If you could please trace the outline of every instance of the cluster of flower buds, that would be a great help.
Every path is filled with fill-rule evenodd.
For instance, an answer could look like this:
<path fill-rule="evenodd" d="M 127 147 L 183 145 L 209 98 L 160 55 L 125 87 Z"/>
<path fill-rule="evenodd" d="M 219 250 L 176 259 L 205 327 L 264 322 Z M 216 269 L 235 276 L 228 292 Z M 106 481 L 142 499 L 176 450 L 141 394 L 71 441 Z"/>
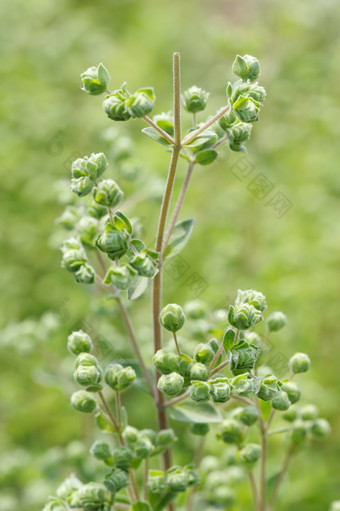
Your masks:
<path fill-rule="evenodd" d="M 290 441 L 295 445 L 299 445 L 308 439 L 324 439 L 330 434 L 331 430 L 330 426 L 327 420 L 319 417 L 319 409 L 314 405 L 310 404 L 310 405 L 299 406 L 295 405 L 290 407 L 282 416 L 284 420 L 292 424 L 289 430 Z"/>
<path fill-rule="evenodd" d="M 85 156 L 85 157 L 76 159 L 73 163 L 71 169 L 72 174 L 71 185 L 71 190 L 80 197 L 88 195 L 92 190 L 97 180 L 103 173 L 106 169 L 108 165 L 107 159 L 103 153 L 92 153 L 90 157 Z"/>
<path fill-rule="evenodd" d="M 196 86 L 193 86 L 183 92 L 182 97 L 182 102 L 185 109 L 187 111 L 194 114 L 200 111 L 203 111 L 206 107 L 209 96 L 209 93 L 200 88 Z"/>
<path fill-rule="evenodd" d="M 175 433 L 172 429 L 165 429 L 158 432 L 148 429 L 139 430 L 129 425 L 124 428 L 123 437 L 132 455 L 132 466 L 136 468 L 140 464 L 141 460 L 154 456 L 167 449 L 177 440 Z"/>
<path fill-rule="evenodd" d="M 142 88 L 131 94 L 129 93 L 126 82 L 120 88 L 107 95 L 104 101 L 103 106 L 104 110 L 110 119 L 117 121 L 125 121 L 131 118 L 138 118 L 143 117 L 152 111 L 156 97 L 155 99 L 155 95 L 153 87 Z"/>
<path fill-rule="evenodd" d="M 263 319 L 262 313 L 266 308 L 266 301 L 263 294 L 254 290 L 247 290 L 243 291 L 239 290 L 234 306 L 230 306 L 229 311 L 228 318 L 230 325 L 239 330 L 247 330 L 259 322 Z"/>
<path fill-rule="evenodd" d="M 147 486 L 149 491 L 156 494 L 165 492 L 174 493 L 185 492 L 189 487 L 200 484 L 200 477 L 198 472 L 193 465 L 187 465 L 183 467 L 179 466 L 173 466 L 165 472 L 158 470 L 149 470 Z"/>
<path fill-rule="evenodd" d="M 105 382 L 114 390 L 118 392 L 123 391 L 127 389 L 132 385 L 136 378 L 136 374 L 133 368 L 130 366 L 123 367 L 122 365 L 115 363 L 111 363 L 106 367 L 104 375 Z"/>
<path fill-rule="evenodd" d="M 87 284 L 92 284 L 95 279 L 95 272 L 91 265 L 88 262 L 87 256 L 82 244 L 80 240 L 76 238 L 70 238 L 64 241 L 61 247 L 62 255 L 62 260 L 61 265 L 73 274 L 77 282 Z"/>
<path fill-rule="evenodd" d="M 260 67 L 259 62 L 256 58 L 246 54 L 242 57 L 238 55 L 235 60 L 232 68 L 235 75 L 241 78 L 233 84 L 228 83 L 227 88 L 227 95 L 230 108 L 228 112 L 219 120 L 219 125 L 226 134 L 229 140 L 230 149 L 239 152 L 247 152 L 243 143 L 250 139 L 252 128 L 252 123 L 258 120 L 261 107 L 265 99 L 266 94 L 265 89 L 256 82 L 254 82 L 260 74 Z"/>

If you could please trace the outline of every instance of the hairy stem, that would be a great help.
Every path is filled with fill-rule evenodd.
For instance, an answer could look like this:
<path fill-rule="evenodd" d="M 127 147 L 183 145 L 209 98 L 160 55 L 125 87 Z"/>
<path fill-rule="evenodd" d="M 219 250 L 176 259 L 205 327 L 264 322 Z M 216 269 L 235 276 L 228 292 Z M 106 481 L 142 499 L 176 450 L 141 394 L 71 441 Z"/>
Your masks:
<path fill-rule="evenodd" d="M 180 57 L 178 53 L 174 53 L 173 58 L 173 92 L 174 114 L 174 143 L 172 154 L 166 185 L 161 207 L 156 238 L 156 251 L 160 253 L 159 264 L 159 272 L 153 280 L 152 301 L 153 328 L 154 336 L 154 352 L 157 352 L 162 346 L 161 326 L 158 320 L 162 304 L 162 257 L 161 253 L 163 242 L 165 226 L 175 178 L 181 146 L 181 128 L 180 105 Z M 158 389 L 157 396 L 157 401 L 158 423 L 159 429 L 166 429 L 168 424 L 166 413 L 164 406 L 164 398 L 162 393 Z M 168 448 L 163 455 L 163 466 L 166 471 L 171 465 L 171 454 Z M 172 502 L 169 506 L 169 511 L 174 509 Z M 156 371 L 156 378 L 158 381 L 159 375 Z"/>
<path fill-rule="evenodd" d="M 154 129 L 171 144 L 173 145 L 175 142 L 173 138 L 156 124 L 156 123 L 146 115 L 142 117 L 144 118 L 143 119 Z"/>
<path fill-rule="evenodd" d="M 229 361 L 224 361 L 211 371 L 211 376 L 215 375 L 216 374 L 224 368 L 229 364 Z"/>
<path fill-rule="evenodd" d="M 259 414 L 259 426 L 261 437 L 261 446 L 262 448 L 260 464 L 260 511 L 266 511 L 266 506 L 267 502 L 266 495 L 266 475 L 267 453 L 267 440 L 266 427 L 264 422 L 262 413 L 258 397 L 255 397 L 255 404 Z"/>
<path fill-rule="evenodd" d="M 274 508 L 278 495 L 280 487 L 283 481 L 291 460 L 292 456 L 294 452 L 294 447 L 292 446 L 288 451 L 287 453 L 280 472 L 276 480 L 271 497 L 268 511 L 272 511 Z"/>
<path fill-rule="evenodd" d="M 252 491 L 253 498 L 256 511 L 260 511 L 261 510 L 260 506 L 260 502 L 257 488 L 255 479 L 254 474 L 252 470 L 251 469 L 248 473 L 251 487 Z"/>
<path fill-rule="evenodd" d="M 207 129 L 219 119 L 229 110 L 229 106 L 228 105 L 224 107 L 212 117 L 203 125 L 198 129 L 192 132 L 188 135 L 184 139 L 182 142 L 182 145 L 187 145 L 191 142 L 199 135 L 205 131 Z"/>
<path fill-rule="evenodd" d="M 185 198 L 188 188 L 192 175 L 195 163 L 192 159 L 189 164 L 189 165 L 185 179 L 172 215 L 169 226 L 165 235 L 162 248 L 162 256 L 164 256 L 165 251 L 174 228 L 179 214 Z"/>

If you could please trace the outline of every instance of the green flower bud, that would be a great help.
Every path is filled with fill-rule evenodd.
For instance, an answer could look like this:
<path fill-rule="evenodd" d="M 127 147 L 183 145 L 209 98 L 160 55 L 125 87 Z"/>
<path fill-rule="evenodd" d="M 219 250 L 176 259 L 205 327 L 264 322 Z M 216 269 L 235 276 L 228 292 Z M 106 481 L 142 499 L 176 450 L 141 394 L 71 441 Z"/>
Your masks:
<path fill-rule="evenodd" d="M 165 480 L 165 476 L 163 471 L 157 470 L 149 470 L 148 477 L 147 486 L 149 491 L 153 493 L 160 493 L 164 491 L 166 487 Z"/>
<path fill-rule="evenodd" d="M 127 471 L 131 466 L 132 464 L 133 456 L 132 452 L 129 448 L 122 446 L 124 447 L 119 447 L 114 450 L 113 453 L 113 460 L 116 467 L 123 470 Z"/>
<path fill-rule="evenodd" d="M 193 301 L 186 303 L 184 307 L 185 314 L 191 319 L 197 320 L 198 319 L 202 319 L 207 315 L 208 311 L 208 307 L 206 303 L 200 300 L 193 300 Z"/>
<path fill-rule="evenodd" d="M 246 152 L 246 150 L 242 143 L 250 139 L 252 129 L 252 125 L 248 123 L 238 122 L 240 123 L 235 124 L 230 128 L 226 130 L 228 136 L 230 149 L 237 152 Z"/>
<path fill-rule="evenodd" d="M 255 407 L 253 406 L 247 406 L 245 407 L 240 409 L 239 413 L 235 416 L 234 417 L 236 418 L 240 421 L 247 426 L 252 426 L 258 419 L 258 413 Z"/>
<path fill-rule="evenodd" d="M 157 445 L 161 447 L 166 447 L 172 444 L 177 441 L 177 438 L 173 429 L 169 428 L 170 429 L 165 429 L 158 432 L 157 437 Z"/>
<path fill-rule="evenodd" d="M 193 381 L 190 386 L 189 389 L 189 397 L 193 400 L 197 402 L 204 402 L 209 400 L 210 396 L 210 388 L 208 384 L 204 382 L 198 381 Z"/>
<path fill-rule="evenodd" d="M 78 411 L 85 413 L 91 413 L 95 410 L 97 406 L 97 402 L 96 401 L 92 396 L 91 394 L 83 390 L 75 392 L 74 392 L 71 397 L 71 403 L 74 408 Z"/>
<path fill-rule="evenodd" d="M 194 358 L 195 358 L 197 362 L 199 362 L 203 364 L 209 365 L 212 360 L 213 360 L 215 353 L 212 347 L 208 344 L 199 343 L 195 348 L 194 353 Z"/>
<path fill-rule="evenodd" d="M 250 443 L 252 444 L 247 444 L 239 453 L 239 458 L 241 462 L 246 464 L 249 468 L 252 468 L 254 464 L 258 461 L 261 455 L 262 450 L 260 445 Z"/>
<path fill-rule="evenodd" d="M 214 402 L 226 402 L 230 399 L 231 395 L 231 389 L 230 385 L 228 381 L 221 381 L 217 380 L 215 381 L 213 380 L 209 382 L 210 384 L 210 393 L 212 398 Z"/>
<path fill-rule="evenodd" d="M 112 500 L 104 485 L 99 483 L 93 482 L 84 485 L 72 494 L 70 501 L 70 508 L 84 508 L 85 510 L 100 509 L 106 510 L 106 507 L 101 507 L 108 503 L 112 504 Z"/>
<path fill-rule="evenodd" d="M 118 266 L 114 266 L 110 267 L 105 277 L 104 282 L 108 284 L 112 283 L 115 288 L 122 290 L 126 290 L 131 285 L 133 278 L 136 274 L 136 271 L 128 264 L 125 263 Z"/>
<path fill-rule="evenodd" d="M 184 467 L 184 471 L 186 472 L 188 480 L 188 486 L 192 486 L 197 485 L 201 482 L 201 479 L 198 471 L 195 467 L 194 464 L 189 464 Z"/>
<path fill-rule="evenodd" d="M 126 253 L 128 249 L 128 244 L 130 237 L 127 231 L 123 230 L 119 230 L 114 227 L 108 222 L 105 226 L 104 231 L 97 239 L 95 243 L 98 248 L 103 252 L 107 253 L 110 258 L 114 260 L 118 259 Z"/>
<path fill-rule="evenodd" d="M 287 323 L 287 319 L 286 315 L 281 312 L 273 312 L 267 319 L 267 320 L 266 324 L 268 331 L 277 331 L 283 328 Z"/>
<path fill-rule="evenodd" d="M 174 134 L 174 118 L 172 112 L 164 113 L 157 115 L 153 117 L 153 121 L 162 129 L 171 136 Z"/>
<path fill-rule="evenodd" d="M 192 364 L 191 359 L 182 354 L 182 357 L 179 364 L 179 368 L 177 372 L 179 372 L 185 379 L 186 384 L 190 383 L 190 371 Z"/>
<path fill-rule="evenodd" d="M 235 493 L 233 489 L 229 487 L 228 487 L 223 484 L 223 486 L 219 486 L 215 488 L 214 489 L 213 493 L 212 498 L 213 501 L 224 506 L 224 509 L 228 509 L 234 506 L 236 499 Z"/>
<path fill-rule="evenodd" d="M 102 218 L 106 215 L 107 215 L 107 208 L 100 205 L 93 200 L 91 200 L 88 206 L 88 215 L 98 220 Z"/>
<path fill-rule="evenodd" d="M 89 68 L 83 73 L 81 75 L 83 85 L 82 89 L 89 94 L 94 95 L 99 95 L 103 93 L 107 90 L 110 79 L 110 75 L 104 65 L 101 63 L 96 67 L 94 66 Z"/>
<path fill-rule="evenodd" d="M 120 89 L 116 90 L 111 94 L 107 96 L 103 103 L 104 110 L 110 119 L 117 121 L 125 121 L 131 118 L 131 115 L 127 109 L 126 102 L 130 96 L 127 90 L 126 83 L 124 83 Z"/>
<path fill-rule="evenodd" d="M 267 308 L 265 296 L 262 293 L 252 289 L 247 290 L 238 290 L 237 299 L 236 297 L 235 306 L 246 304 L 252 305 L 256 309 L 261 312 L 262 312 Z"/>
<path fill-rule="evenodd" d="M 190 423 L 190 432 L 195 435 L 200 436 L 204 436 L 208 433 L 210 429 L 209 424 L 205 423 Z"/>
<path fill-rule="evenodd" d="M 114 467 L 110 473 L 105 476 L 104 484 L 107 489 L 113 494 L 114 494 L 121 490 L 129 485 L 129 477 L 128 473 L 124 470 Z"/>
<path fill-rule="evenodd" d="M 317 406 L 310 404 L 312 405 L 305 405 L 301 410 L 301 418 L 304 420 L 314 420 L 318 418 L 319 414 L 319 410 Z"/>
<path fill-rule="evenodd" d="M 137 441 L 137 442 L 134 447 L 135 454 L 137 458 L 144 459 L 148 458 L 152 453 L 154 451 L 154 447 L 152 443 L 149 438 L 145 437 Z"/>
<path fill-rule="evenodd" d="M 261 353 L 261 349 L 255 345 L 250 345 L 241 339 L 237 344 L 233 345 L 232 349 L 228 352 L 229 364 L 230 369 L 234 375 L 239 375 L 250 371 L 254 368 L 257 361 Z"/>
<path fill-rule="evenodd" d="M 139 118 L 144 116 L 151 112 L 153 108 L 154 104 L 156 98 L 154 93 L 154 89 L 151 87 L 149 88 L 143 88 L 138 90 L 132 95 L 129 98 L 126 102 L 126 106 L 127 110 L 131 116 Z"/>
<path fill-rule="evenodd" d="M 43 511 L 67 511 L 69 508 L 66 503 L 62 500 L 56 497 L 49 497 L 49 502 L 44 506 Z"/>
<path fill-rule="evenodd" d="M 106 460 L 112 457 L 109 445 L 105 442 L 99 441 L 95 441 L 92 445 L 90 449 L 90 452 L 96 459 L 105 461 Z"/>
<path fill-rule="evenodd" d="M 104 153 L 92 153 L 90 157 L 86 156 L 76 159 L 72 164 L 71 170 L 73 178 L 78 179 L 76 178 L 89 177 L 94 181 L 101 176 L 108 166 L 108 162 Z"/>
<path fill-rule="evenodd" d="M 93 348 L 93 344 L 90 336 L 81 330 L 75 331 L 68 337 L 67 347 L 70 352 L 78 356 L 80 353 L 90 353 Z"/>
<path fill-rule="evenodd" d="M 61 216 L 56 220 L 56 224 L 61 225 L 64 229 L 70 230 L 74 230 L 75 226 L 80 219 L 81 214 L 78 208 L 73 206 L 67 206 Z"/>
<path fill-rule="evenodd" d="M 111 208 L 115 207 L 124 197 L 124 195 L 122 191 L 118 185 L 114 180 L 110 179 L 106 179 L 98 183 L 97 187 L 93 190 L 93 197 L 96 202 L 101 205 Z"/>
<path fill-rule="evenodd" d="M 260 336 L 255 332 L 249 332 L 249 330 L 246 334 L 246 342 L 249 344 L 253 344 L 259 346 L 261 346 L 262 341 Z M 270 370 L 269 372 L 271 372 Z"/>
<path fill-rule="evenodd" d="M 271 401 L 271 405 L 274 409 L 283 411 L 287 410 L 290 406 L 291 405 L 291 401 L 290 401 L 287 393 L 282 391 L 278 392 L 277 392 Z"/>
<path fill-rule="evenodd" d="M 207 101 L 209 97 L 209 93 L 200 88 L 196 86 L 193 86 L 188 89 L 184 91 L 181 97 L 184 108 L 189 112 L 196 113 L 205 109 L 207 104 Z"/>
<path fill-rule="evenodd" d="M 263 319 L 261 313 L 253 306 L 247 303 L 236 306 L 230 306 L 228 316 L 229 323 L 233 326 L 239 330 L 245 330 L 253 326 L 257 323 Z"/>
<path fill-rule="evenodd" d="M 158 387 L 160 391 L 169 396 L 175 396 L 179 395 L 183 391 L 184 383 L 184 378 L 179 374 L 173 371 L 172 373 L 161 376 L 158 381 Z"/>
<path fill-rule="evenodd" d="M 201 363 L 193 363 L 190 369 L 190 379 L 193 380 L 205 381 L 209 378 L 210 372 L 208 367 Z"/>
<path fill-rule="evenodd" d="M 95 272 L 93 268 L 89 264 L 85 263 L 76 271 L 74 273 L 75 278 L 78 283 L 89 284 L 90 284 L 94 283 L 95 279 Z"/>
<path fill-rule="evenodd" d="M 307 372 L 310 366 L 310 360 L 307 354 L 301 353 L 297 353 L 293 355 L 289 361 L 289 367 L 292 373 L 296 374 L 301 373 Z"/>
<path fill-rule="evenodd" d="M 292 442 L 294 445 L 298 445 L 302 443 L 305 439 L 307 434 L 307 429 L 306 425 L 303 421 L 299 420 L 295 420 L 293 427 L 293 430 L 291 431 L 290 438 Z"/>
<path fill-rule="evenodd" d="M 159 320 L 162 326 L 167 330 L 172 332 L 176 332 L 182 328 L 185 322 L 186 318 L 182 308 L 178 305 L 173 303 L 174 304 L 169 304 L 164 307 L 160 313 Z"/>
<path fill-rule="evenodd" d="M 153 364 L 157 371 L 163 374 L 169 374 L 178 371 L 180 362 L 180 357 L 176 354 L 163 350 L 158 350 L 153 357 Z"/>
<path fill-rule="evenodd" d="M 69 271 L 73 273 L 77 272 L 87 261 L 87 257 L 82 247 L 81 249 L 71 249 L 63 253 L 61 265 Z"/>
<path fill-rule="evenodd" d="M 236 101 L 240 95 L 251 98 L 260 103 L 263 104 L 266 96 L 266 92 L 264 88 L 256 83 L 243 82 L 241 79 L 233 84 L 232 88 L 232 92 L 230 96 L 232 102 Z"/>
<path fill-rule="evenodd" d="M 230 443 L 241 444 L 245 437 L 245 429 L 244 425 L 234 419 L 229 418 L 225 420 L 222 425 L 221 437 L 224 443 Z"/>
<path fill-rule="evenodd" d="M 327 420 L 323 419 L 316 419 L 313 423 L 311 427 L 311 430 L 312 434 L 315 438 L 319 438 L 321 439 L 326 437 L 330 434 L 331 430 L 331 428 Z"/>
<path fill-rule="evenodd" d="M 105 369 L 104 375 L 104 379 L 107 384 L 108 385 L 114 390 L 116 390 L 118 374 L 123 368 L 123 366 L 119 364 L 115 363 L 110 363 Z"/>
<path fill-rule="evenodd" d="M 122 435 L 123 435 L 124 440 L 126 441 L 129 446 L 131 446 L 137 442 L 138 438 L 138 433 L 139 433 L 137 429 L 131 426 L 126 426 Z"/>
<path fill-rule="evenodd" d="M 97 235 L 97 226 L 98 222 L 90 216 L 85 216 L 78 222 L 77 227 L 77 231 L 81 240 L 81 242 L 89 246 L 93 247 L 95 239 Z"/>
<path fill-rule="evenodd" d="M 71 179 L 71 183 L 70 187 L 73 193 L 74 193 L 80 197 L 86 196 L 87 195 L 91 192 L 94 185 L 94 181 L 89 177 L 88 176 L 84 176 L 76 179 Z"/>
<path fill-rule="evenodd" d="M 153 446 L 155 446 L 157 442 L 157 434 L 154 430 L 150 429 L 144 429 L 140 431 L 139 435 L 139 439 L 142 439 L 147 438 L 151 442 Z"/>
<path fill-rule="evenodd" d="M 257 101 L 242 95 L 240 95 L 236 102 L 233 105 L 233 109 L 236 114 L 241 121 L 247 123 L 254 122 L 258 121 L 260 109 L 261 104 Z"/>
<path fill-rule="evenodd" d="M 68 478 L 62 482 L 57 489 L 56 493 L 57 497 L 62 498 L 60 499 L 66 500 L 71 496 L 73 492 L 79 489 L 83 484 L 76 476 L 76 475 L 72 473 Z"/>
<path fill-rule="evenodd" d="M 288 422 L 293 422 L 297 419 L 298 415 L 298 413 L 296 407 L 292 406 L 289 409 L 282 414 L 282 418 Z"/>
<path fill-rule="evenodd" d="M 185 470 L 178 466 L 174 466 L 167 470 L 166 475 L 166 480 L 167 486 L 171 492 L 185 492 L 188 485 L 188 476 Z"/>
<path fill-rule="evenodd" d="M 243 56 L 237 55 L 232 67 L 233 73 L 238 76 L 244 80 L 254 81 L 260 74 L 260 65 L 258 59 L 250 55 L 245 55 Z"/>
<path fill-rule="evenodd" d="M 141 276 L 152 278 L 158 273 L 157 264 L 153 258 L 146 252 L 141 253 L 137 254 L 130 260 L 130 264 L 137 272 Z"/>
<path fill-rule="evenodd" d="M 281 390 L 287 393 L 289 399 L 292 405 L 299 401 L 301 396 L 301 392 L 299 388 L 295 383 L 291 382 L 286 382 L 281 386 Z"/>
<path fill-rule="evenodd" d="M 77 368 L 80 366 L 94 366 L 99 367 L 99 363 L 96 357 L 88 353 L 80 353 L 77 357 L 75 361 L 75 368 Z"/>
<path fill-rule="evenodd" d="M 218 121 L 221 128 L 225 131 L 232 127 L 236 122 L 239 122 L 237 117 L 233 112 L 232 110 L 228 110 Z"/>
<path fill-rule="evenodd" d="M 75 381 L 79 384 L 83 386 L 88 386 L 95 385 L 99 384 L 102 378 L 101 371 L 95 366 L 90 366 L 80 365 L 75 371 L 73 376 L 74 376 Z"/>
<path fill-rule="evenodd" d="M 269 375 L 268 377 L 262 378 L 261 384 L 258 393 L 257 392 L 258 397 L 264 401 L 268 401 L 272 400 L 278 391 L 278 379 L 273 375 Z"/>

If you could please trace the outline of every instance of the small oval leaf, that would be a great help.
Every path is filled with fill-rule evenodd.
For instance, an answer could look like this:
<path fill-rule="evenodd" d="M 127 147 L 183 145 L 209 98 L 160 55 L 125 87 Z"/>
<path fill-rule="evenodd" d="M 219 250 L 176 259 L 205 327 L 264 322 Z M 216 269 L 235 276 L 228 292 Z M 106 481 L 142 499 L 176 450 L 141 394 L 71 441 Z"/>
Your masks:
<path fill-rule="evenodd" d="M 208 165 L 212 163 L 217 158 L 218 154 L 218 152 L 214 149 L 208 149 L 206 150 L 200 151 L 196 156 L 195 161 L 201 165 Z"/>
<path fill-rule="evenodd" d="M 197 423 L 218 423 L 222 421 L 222 417 L 220 413 L 212 404 L 207 402 L 201 403 L 196 403 L 192 401 L 188 401 L 175 406 L 169 407 L 169 414 L 171 418 L 175 420 L 180 422 Z"/>
<path fill-rule="evenodd" d="M 165 250 L 164 259 L 168 259 L 173 257 L 179 254 L 184 248 L 189 240 L 195 221 L 194 219 L 189 219 L 177 223 L 174 228 L 169 241 L 168 245 Z"/>

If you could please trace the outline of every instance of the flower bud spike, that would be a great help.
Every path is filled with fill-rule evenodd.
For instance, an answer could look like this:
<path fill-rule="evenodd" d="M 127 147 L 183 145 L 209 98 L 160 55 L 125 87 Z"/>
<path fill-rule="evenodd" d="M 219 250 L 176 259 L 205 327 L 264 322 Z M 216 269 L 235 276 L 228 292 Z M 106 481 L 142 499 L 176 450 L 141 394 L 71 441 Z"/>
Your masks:
<path fill-rule="evenodd" d="M 88 68 L 85 72 L 81 74 L 81 77 L 83 85 L 82 89 L 86 92 L 91 95 L 99 95 L 103 93 L 107 90 L 110 79 L 110 76 L 104 65 L 101 63 L 96 67 L 92 67 Z"/>

